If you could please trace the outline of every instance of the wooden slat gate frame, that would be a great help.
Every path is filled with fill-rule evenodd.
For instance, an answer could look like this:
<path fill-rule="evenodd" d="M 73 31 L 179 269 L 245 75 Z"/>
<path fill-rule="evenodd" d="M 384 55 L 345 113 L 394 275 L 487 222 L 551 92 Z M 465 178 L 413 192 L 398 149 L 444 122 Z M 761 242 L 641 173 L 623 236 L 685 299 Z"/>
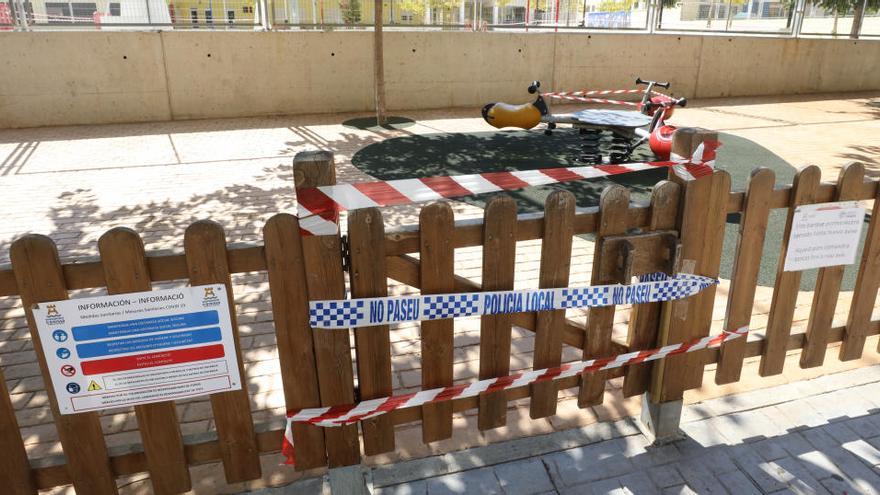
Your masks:
<path fill-rule="evenodd" d="M 550 237 L 555 240 L 546 252 L 564 255 L 573 235 L 597 233 L 597 244 L 622 233 L 681 229 L 683 260 L 689 259 L 687 208 L 710 195 L 715 213 L 703 215 L 711 220 L 741 212 L 739 244 L 724 328 L 732 330 L 749 322 L 757 275 L 753 251 L 763 244 L 769 210 L 793 205 L 850 199 L 875 200 L 880 192 L 877 180 L 865 180 L 861 166 L 845 167 L 837 184 L 819 184 L 813 168 L 798 172 L 794 186 L 773 188 L 773 174 L 763 170 L 753 173 L 745 192 L 727 192 L 729 180 L 722 171 L 704 183 L 666 183 L 656 187 L 650 205 L 628 205 L 625 191 L 612 189 L 604 193 L 600 207 L 575 213 L 564 192 L 549 197 L 548 215 L 513 215 L 513 201 L 502 196 L 489 202 L 484 219 L 455 222 L 447 205 L 423 207 L 421 227 L 405 227 L 386 233 L 379 210 L 358 211 L 349 216 L 352 294 L 361 297 L 386 294 L 385 276 L 428 292 L 481 290 L 480 285 L 450 273 L 454 249 L 484 244 L 497 255 L 484 259 L 483 280 L 486 290 L 512 288 L 516 242 Z M 67 298 L 70 290 L 105 287 L 112 293 L 148 289 L 152 283 L 188 279 L 194 284 L 220 282 L 230 287 L 229 274 L 260 271 L 268 272 L 286 403 L 291 408 L 348 403 L 356 399 L 348 331 L 313 331 L 308 327 L 307 300 L 345 296 L 340 236 L 301 238 L 296 217 L 280 213 L 266 222 L 263 245 L 227 244 L 221 227 L 211 222 L 197 222 L 186 231 L 185 254 L 145 253 L 136 233 L 117 229 L 101 237 L 101 259 L 60 264 L 54 243 L 47 237 L 30 235 L 17 240 L 11 250 L 12 268 L 0 268 L 0 296 L 20 295 L 33 332 L 31 304 Z M 165 469 L 156 479 L 157 492 L 174 493 L 189 486 L 187 466 L 223 461 L 229 482 L 260 477 L 259 455 L 279 451 L 284 426 L 252 423 L 245 390 L 212 399 L 218 433 L 182 438 L 167 404 L 155 404 L 138 411 L 142 433 L 162 429 L 141 447 L 106 448 L 96 413 L 59 416 L 49 387 L 50 400 L 65 455 L 27 460 L 17 425 L 7 389 L 0 387 L 0 420 L 4 421 L 0 441 L 5 460 L 0 465 L 0 482 L 8 493 L 19 494 L 71 483 L 85 493 L 116 493 L 116 477 Z M 765 340 L 737 340 L 687 357 L 687 371 L 674 380 L 658 378 L 664 365 L 644 364 L 599 375 L 566 378 L 540 391 L 533 415 L 552 414 L 558 389 L 580 387 L 580 405 L 600 403 L 606 378 L 625 375 L 624 395 L 638 395 L 653 387 L 657 400 L 673 400 L 698 384 L 702 365 L 718 362 L 717 383 L 738 381 L 743 359 L 762 355 L 762 373 L 779 372 L 785 352 L 806 347 L 816 357 L 830 344 L 841 342 L 841 359 L 859 359 L 867 337 L 880 334 L 880 321 L 869 320 L 880 284 L 880 202 L 875 202 L 847 325 L 834 327 L 828 316 L 835 308 L 814 305 L 807 333 L 790 334 L 790 323 L 776 316 Z M 664 334 L 663 315 L 676 316 L 676 302 L 635 306 L 627 342 L 613 342 L 608 332 L 609 310 L 591 311 L 590 334 L 582 325 L 555 315 L 515 314 L 482 318 L 480 378 L 502 376 L 509 372 L 510 326 L 542 331 L 543 363 L 553 363 L 561 344 L 582 348 L 586 356 L 620 353 L 708 333 L 708 324 L 690 327 L 687 335 Z M 537 393 L 526 386 L 473 398 L 456 399 L 442 407 L 401 409 L 361 425 L 367 455 L 394 451 L 393 425 L 422 420 L 427 442 L 449 437 L 452 413 L 479 408 L 478 428 L 485 430 L 505 425 L 506 403 Z M 299 469 L 360 463 L 358 426 L 327 429 L 298 424 L 293 428 Z M 392 390 L 387 326 L 355 330 L 360 399 L 386 396 Z M 434 327 L 428 324 L 426 345 L 439 350 L 425 378 L 426 387 L 451 383 L 451 324 Z M 296 180 L 302 185 L 332 184 L 332 156 L 323 152 L 297 156 Z M 543 265 L 544 285 L 565 285 L 567 260 L 557 260 L 557 266 Z M 839 292 L 838 270 L 826 269 L 818 292 L 829 298 Z M 773 315 L 788 314 L 789 283 L 774 291 Z M 712 297 L 705 303 L 688 302 L 685 310 L 709 319 Z M 694 259 L 694 266 L 711 274 L 717 262 L 713 253 L 708 260 Z M 717 234 L 718 225 L 704 222 L 693 231 Z M 154 455 L 156 448 L 168 449 L 165 460 Z M 817 363 L 805 357 L 802 367 Z M 37 339 L 34 346 L 43 363 Z"/>

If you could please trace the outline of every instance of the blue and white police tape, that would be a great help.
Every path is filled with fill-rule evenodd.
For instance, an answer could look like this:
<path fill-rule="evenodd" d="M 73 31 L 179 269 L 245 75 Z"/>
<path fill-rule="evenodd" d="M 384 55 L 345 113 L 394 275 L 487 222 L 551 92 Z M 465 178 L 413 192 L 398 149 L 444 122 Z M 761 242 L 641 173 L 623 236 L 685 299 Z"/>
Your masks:
<path fill-rule="evenodd" d="M 607 285 L 570 288 L 538 289 L 372 298 L 310 301 L 310 326 L 314 328 L 334 329 L 371 326 L 387 324 L 483 315 L 554 310 L 666 301 L 686 298 L 716 284 L 717 279 L 689 274 L 679 274 L 671 277 L 661 273 L 642 276 L 639 283 L 628 285 Z"/>

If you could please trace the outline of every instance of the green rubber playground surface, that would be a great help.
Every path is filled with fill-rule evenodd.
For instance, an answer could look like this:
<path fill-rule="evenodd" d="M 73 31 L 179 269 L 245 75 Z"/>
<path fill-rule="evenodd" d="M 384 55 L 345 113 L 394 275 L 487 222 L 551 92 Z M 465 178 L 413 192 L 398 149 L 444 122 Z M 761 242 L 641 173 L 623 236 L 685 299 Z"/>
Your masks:
<path fill-rule="evenodd" d="M 558 129 L 549 137 L 538 131 L 505 131 L 473 133 L 416 135 L 393 138 L 363 148 L 352 157 L 353 166 L 381 180 L 398 179 L 585 165 L 579 160 L 585 153 L 584 144 L 590 141 L 572 129 Z M 612 184 L 623 185 L 631 190 L 631 201 L 647 203 L 654 184 L 666 178 L 666 169 L 659 169 L 602 179 L 528 188 L 505 193 L 516 199 L 520 213 L 541 211 L 546 198 L 553 190 L 567 190 L 574 194 L 580 207 L 597 206 L 602 189 Z M 753 169 L 762 166 L 775 171 L 777 185 L 790 184 L 796 172 L 795 168 L 768 150 L 749 140 L 722 132 L 719 137 L 723 145 L 718 152 L 716 167 L 730 172 L 733 190 L 743 190 Z M 773 286 L 785 223 L 786 209 L 771 211 L 758 282 L 763 286 Z M 721 277 L 729 279 L 734 260 L 739 214 L 728 216 L 721 265 Z M 460 197 L 463 202 L 482 207 L 496 193 Z M 803 272 L 801 290 L 814 290 L 817 269 Z M 846 267 L 842 290 L 852 290 L 858 265 Z M 646 144 L 635 151 L 630 161 L 650 161 L 653 157 Z M 604 150 L 611 145 L 609 135 L 599 140 L 599 149 Z M 862 256 L 860 246 L 857 260 Z"/>

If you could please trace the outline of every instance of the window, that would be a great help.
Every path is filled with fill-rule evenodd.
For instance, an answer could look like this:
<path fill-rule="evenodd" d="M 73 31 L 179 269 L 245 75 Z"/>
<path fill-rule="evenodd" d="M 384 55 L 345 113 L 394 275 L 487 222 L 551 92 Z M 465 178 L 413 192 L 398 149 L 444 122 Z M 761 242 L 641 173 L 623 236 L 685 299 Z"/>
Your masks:
<path fill-rule="evenodd" d="M 194 26 L 197 26 L 199 22 L 198 10 L 195 8 L 191 8 L 190 10 L 191 22 Z"/>
<path fill-rule="evenodd" d="M 110 3 L 109 6 L 109 14 L 112 16 L 120 16 L 121 14 L 121 4 L 119 3 Z"/>
<path fill-rule="evenodd" d="M 230 9 L 226 11 L 227 21 L 227 23 L 231 25 L 234 24 L 235 18 L 235 11 L 234 9 Z"/>
<path fill-rule="evenodd" d="M 76 22 L 92 22 L 93 16 L 97 9 L 96 3 L 71 3 L 72 8 L 72 12 Z"/>
<path fill-rule="evenodd" d="M 253 14 L 253 7 L 251 6 L 243 6 L 242 8 L 242 12 L 246 14 Z"/>
<path fill-rule="evenodd" d="M 205 9 L 205 20 L 206 24 L 213 24 L 213 16 L 212 9 Z"/>
<path fill-rule="evenodd" d="M 71 11 L 69 3 L 54 3 L 46 2 L 45 7 L 48 24 L 57 24 L 70 22 Z"/>
<path fill-rule="evenodd" d="M 413 20 L 413 16 L 412 12 L 402 12 L 401 15 L 401 21 L 406 22 L 412 22 Z"/>

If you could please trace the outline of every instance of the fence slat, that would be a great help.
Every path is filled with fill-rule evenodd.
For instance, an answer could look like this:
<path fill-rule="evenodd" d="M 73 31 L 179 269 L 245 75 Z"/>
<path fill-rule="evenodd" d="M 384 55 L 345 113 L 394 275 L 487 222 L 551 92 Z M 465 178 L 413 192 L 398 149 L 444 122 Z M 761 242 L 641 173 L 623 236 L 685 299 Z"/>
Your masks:
<path fill-rule="evenodd" d="M 388 291 L 384 235 L 384 220 L 378 208 L 351 211 L 348 221 L 349 242 L 351 257 L 350 285 L 353 297 L 359 298 L 388 296 Z M 388 325 L 355 329 L 355 339 L 360 400 L 365 400 L 391 396 L 393 388 L 391 364 L 391 345 Z M 394 428 L 390 417 L 385 415 L 361 422 L 365 455 L 373 455 L 393 451 L 395 447 Z"/>
<path fill-rule="evenodd" d="M 273 315 L 286 407 L 290 409 L 321 406 L 312 334 L 309 324 L 308 296 L 305 289 L 306 283 L 305 266 L 300 239 L 298 219 L 291 214 L 276 214 L 268 220 L 263 230 L 268 275 Z M 325 449 L 324 433 L 320 427 L 303 423 L 294 423 L 292 430 L 296 452 L 296 470 L 304 470 L 328 465 Z"/>
<path fill-rule="evenodd" d="M 544 236 L 542 241 L 539 280 L 539 288 L 550 288 L 567 287 L 569 282 L 574 225 L 575 197 L 570 192 L 556 191 L 549 195 L 545 202 Z M 533 368 L 538 369 L 558 366 L 561 362 L 563 329 L 565 322 L 565 310 L 539 311 L 536 316 Z M 556 413 L 558 394 L 558 384 L 554 381 L 531 384 L 530 417 L 534 419 L 550 416 Z"/>
<path fill-rule="evenodd" d="M 726 172 L 716 170 L 711 176 L 691 181 L 683 181 L 683 201 L 680 208 L 681 271 L 711 277 L 718 277 L 724 229 L 726 221 L 726 202 L 730 187 L 730 175 Z M 710 327 L 716 287 L 712 286 L 693 296 L 680 300 L 664 303 L 661 329 L 658 335 L 658 345 L 674 344 L 708 335 Z M 690 353 L 666 358 L 654 364 L 652 379 L 652 400 L 662 402 L 681 400 L 685 390 L 698 387 L 702 380 L 702 372 L 705 362 L 703 353 Z"/>
<path fill-rule="evenodd" d="M 14 242 L 10 250 L 10 256 L 31 336 L 60 440 L 67 462 L 66 468 L 77 493 L 98 494 L 117 494 L 117 487 L 110 465 L 98 414 L 94 412 L 66 415 L 60 415 L 50 376 L 47 371 L 46 361 L 32 311 L 32 306 L 37 303 L 69 299 L 56 247 L 49 237 L 38 235 L 27 235 Z"/>
<path fill-rule="evenodd" d="M 761 168 L 753 171 L 746 187 L 743 211 L 740 220 L 735 259 L 732 273 L 724 326 L 724 330 L 733 331 L 750 324 L 770 209 L 770 203 L 775 182 L 775 174 L 771 169 Z M 747 339 L 741 338 L 726 342 L 721 346 L 715 380 L 716 384 L 725 384 L 739 381 L 744 359 Z"/>
<path fill-rule="evenodd" d="M 827 348 L 828 334 L 832 325 L 845 267 L 841 265 L 819 269 L 805 337 L 805 344 L 800 359 L 801 368 L 817 367 L 823 364 Z M 849 163 L 840 172 L 835 202 L 850 201 L 858 197 L 863 185 L 864 175 L 864 166 L 859 163 Z"/>
<path fill-rule="evenodd" d="M 601 245 L 605 236 L 624 234 L 626 230 L 626 220 L 630 197 L 628 188 L 617 185 L 604 188 L 599 201 L 599 217 L 595 242 L 591 278 L 591 285 L 601 285 L 621 282 L 618 278 L 606 273 L 599 268 L 603 265 Z M 587 333 L 583 355 L 584 359 L 610 356 L 614 316 L 616 307 L 612 306 L 590 308 L 587 320 Z M 607 371 L 582 373 L 578 401 L 578 405 L 582 408 L 603 403 L 605 385 L 608 375 Z"/>
<path fill-rule="evenodd" d="M 169 401 L 136 406 L 135 411 L 150 475 L 153 492 L 160 494 L 172 494 L 185 492 L 191 490 L 191 482 L 175 405 L 174 401 Z M 142 240 L 133 230 L 125 228 L 114 228 L 101 236 L 98 245 L 109 294 L 120 294 L 132 292 L 148 291 L 152 288 Z"/>
<path fill-rule="evenodd" d="M 261 478 L 261 468 L 248 395 L 247 379 L 243 368 L 234 300 L 227 260 L 225 232 L 217 222 L 203 220 L 194 223 L 185 230 L 184 244 L 190 282 L 194 286 L 209 284 L 225 284 L 229 306 L 235 348 L 242 386 L 240 390 L 217 393 L 210 396 L 214 421 L 216 425 L 226 479 L 230 483 Z"/>
<path fill-rule="evenodd" d="M 322 406 L 330 406 L 351 403 L 355 400 L 350 334 L 348 329 L 325 329 L 313 333 L 314 349 L 318 372 L 319 388 Z M 333 235 L 300 237 L 306 269 L 306 277 L 309 300 L 342 299 L 346 297 L 340 237 L 338 233 Z M 293 161 L 295 188 L 315 187 L 336 184 L 335 167 L 332 153 L 326 151 L 298 152 Z M 357 425 L 348 425 L 342 427 L 326 428 L 324 434 L 330 468 L 352 465 L 360 463 L 360 449 Z"/>
<path fill-rule="evenodd" d="M 792 200 L 788 212 L 786 224 L 783 236 L 776 277 L 759 372 L 760 376 L 768 376 L 780 374 L 783 369 L 786 351 L 786 343 L 790 334 L 801 278 L 801 272 L 785 272 L 784 267 L 795 210 L 798 205 L 814 203 L 821 175 L 820 169 L 816 166 L 809 166 L 799 170 L 794 179 L 792 189 Z"/>
<path fill-rule="evenodd" d="M 875 198 L 857 277 L 843 341 L 839 353 L 839 359 L 843 361 L 858 359 L 862 356 L 864 346 L 871 324 L 871 317 L 880 287 L 880 194 Z M 880 352 L 880 343 L 877 350 Z"/>
<path fill-rule="evenodd" d="M 516 253 L 517 210 L 515 201 L 507 195 L 494 197 L 486 206 L 484 216 L 482 287 L 483 291 L 510 290 L 514 288 Z M 510 371 L 512 314 L 482 316 L 481 321 L 480 342 L 479 379 L 485 379 L 506 376 Z M 478 419 L 478 429 L 485 430 L 506 425 L 507 401 L 505 391 L 499 391 L 480 393 Z"/>
<path fill-rule="evenodd" d="M 653 348 L 656 344 L 659 328 L 662 303 L 633 304 L 627 336 L 628 351 L 633 351 Z M 665 181 L 655 185 L 651 199 L 651 215 L 648 230 L 652 231 L 661 230 L 671 230 L 675 228 L 680 198 L 680 185 L 670 181 Z M 629 397 L 645 393 L 650 388 L 652 363 L 643 363 L 627 366 L 624 372 L 624 382 L 622 390 L 624 397 Z"/>
<path fill-rule="evenodd" d="M 424 207 L 419 215 L 420 235 L 420 275 L 422 295 L 454 292 L 454 250 L 452 242 L 452 234 L 454 223 L 454 215 L 448 203 L 436 203 Z M 454 319 L 421 322 L 422 389 L 427 389 L 453 385 L 453 341 Z M 423 405 L 422 412 L 423 441 L 427 443 L 452 437 L 452 402 L 443 402 Z"/>
<path fill-rule="evenodd" d="M 0 485 L 11 495 L 20 495 L 37 494 L 37 488 L 33 477 L 12 402 L 2 369 L 0 367 L 0 425 L 4 425 L 0 430 L 0 452 L 3 452 L 3 462 L 0 462 Z"/>

